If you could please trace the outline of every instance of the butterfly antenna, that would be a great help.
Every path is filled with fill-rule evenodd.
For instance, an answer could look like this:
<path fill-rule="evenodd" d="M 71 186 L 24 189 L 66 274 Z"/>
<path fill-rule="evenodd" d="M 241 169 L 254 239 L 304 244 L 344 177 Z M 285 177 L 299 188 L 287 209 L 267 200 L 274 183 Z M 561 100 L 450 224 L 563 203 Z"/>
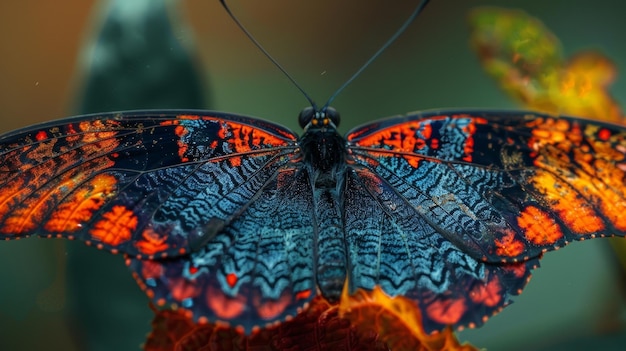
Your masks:
<path fill-rule="evenodd" d="M 226 11 L 232 19 L 237 25 L 252 42 L 291 82 L 295 85 L 309 102 L 315 111 L 317 107 L 315 103 L 299 84 L 295 80 L 269 53 L 252 35 L 243 25 L 233 13 L 228 6 L 224 0 L 219 0 L 221 4 Z"/>
<path fill-rule="evenodd" d="M 403 33 L 421 12 L 423 10 L 430 0 L 422 0 L 421 2 L 411 14 L 408 18 L 394 34 L 379 48 L 377 52 L 372 55 L 348 80 L 333 93 L 324 106 L 321 110 L 325 110 L 339 94 L 375 60 Z"/>

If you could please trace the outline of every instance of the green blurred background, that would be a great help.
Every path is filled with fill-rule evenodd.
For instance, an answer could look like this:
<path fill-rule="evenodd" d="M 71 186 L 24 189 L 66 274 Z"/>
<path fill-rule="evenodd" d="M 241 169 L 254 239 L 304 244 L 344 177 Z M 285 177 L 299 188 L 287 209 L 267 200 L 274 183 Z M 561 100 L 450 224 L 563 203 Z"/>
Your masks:
<path fill-rule="evenodd" d="M 611 0 L 583 1 L 472 1 L 434 0 L 407 32 L 382 56 L 336 99 L 334 105 L 342 114 L 342 131 L 370 120 L 420 109 L 465 107 L 516 108 L 483 71 L 468 44 L 467 12 L 476 6 L 493 5 L 522 9 L 542 20 L 560 38 L 567 56 L 583 49 L 596 48 L 614 60 L 621 74 L 611 91 L 622 106 L 626 106 L 626 38 L 625 3 Z M 149 330 L 150 312 L 146 299 L 125 268 L 123 259 L 74 242 L 32 239 L 0 243 L 0 350 L 137 350 Z M 512 305 L 481 328 L 460 333 L 460 339 L 494 350 L 584 350 L 589 349 L 622 350 L 626 344 L 626 310 L 624 306 L 624 280 L 604 240 L 571 244 L 567 249 L 549 253 L 523 294 Z M 88 52 L 101 27 L 106 1 L 65 0 L 60 3 L 42 0 L 0 1 L 0 132 L 85 111 L 86 85 Z M 254 1 L 232 0 L 232 8 L 257 38 L 321 105 L 398 27 L 418 1 L 300 1 L 276 0 Z M 173 92 L 201 91 L 205 99 L 191 99 L 193 106 L 184 103 L 186 95 L 172 101 L 159 99 L 159 107 L 190 108 L 202 103 L 208 108 L 262 117 L 297 129 L 296 115 L 307 103 L 298 91 L 240 32 L 215 0 L 164 1 L 178 10 L 172 36 L 192 55 L 199 69 L 196 79 L 181 83 L 178 74 L 167 87 Z M 132 62 L 134 70 L 155 69 L 150 57 Z M 118 104 L 105 105 L 109 111 L 129 108 L 122 99 Z M 157 106 L 144 99 L 132 108 Z M 154 82 L 146 81 L 145 90 L 154 88 Z M 91 94 L 103 94 L 92 86 Z M 134 95 L 121 89 L 118 95 Z M 151 0 L 129 0 L 139 4 Z"/>

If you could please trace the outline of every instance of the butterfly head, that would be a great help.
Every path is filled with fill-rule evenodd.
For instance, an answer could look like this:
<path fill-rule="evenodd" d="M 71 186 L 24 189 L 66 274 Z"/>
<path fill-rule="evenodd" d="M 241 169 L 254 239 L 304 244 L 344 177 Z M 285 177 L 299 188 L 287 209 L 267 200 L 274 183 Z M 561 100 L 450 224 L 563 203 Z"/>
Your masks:
<path fill-rule="evenodd" d="M 335 129 L 338 127 L 340 120 L 340 115 L 334 108 L 330 107 L 326 107 L 320 110 L 313 107 L 306 107 L 300 112 L 298 120 L 300 125 L 304 130 L 308 130 L 310 128 L 315 128 L 319 129 L 330 128 Z"/>

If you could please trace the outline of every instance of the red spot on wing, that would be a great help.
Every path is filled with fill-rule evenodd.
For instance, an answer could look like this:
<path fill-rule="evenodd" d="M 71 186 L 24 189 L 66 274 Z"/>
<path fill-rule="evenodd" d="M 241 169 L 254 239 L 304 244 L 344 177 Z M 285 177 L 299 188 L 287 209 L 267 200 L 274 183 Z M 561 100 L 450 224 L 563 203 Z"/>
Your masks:
<path fill-rule="evenodd" d="M 430 139 L 430 145 L 432 149 L 438 149 L 439 147 L 439 139 L 435 138 L 431 138 L 433 139 Z"/>
<path fill-rule="evenodd" d="M 611 132 L 607 129 L 605 128 L 603 128 L 599 130 L 597 134 L 599 139 L 603 141 L 608 141 L 611 136 Z"/>
<path fill-rule="evenodd" d="M 69 143 L 76 142 L 74 141 L 80 140 L 80 136 L 76 130 L 74 124 L 70 124 L 66 126 L 66 130 L 67 134 L 66 139 Z"/>
<path fill-rule="evenodd" d="M 35 138 L 37 141 L 41 141 L 47 139 L 48 135 L 45 131 L 40 131 L 36 134 Z"/>
<path fill-rule="evenodd" d="M 113 206 L 110 212 L 103 214 L 102 219 L 94 225 L 90 232 L 93 238 L 104 243 L 112 246 L 116 246 L 126 242 L 131 239 L 132 233 L 135 229 L 137 225 L 137 218 L 134 213 L 123 206 Z"/>
<path fill-rule="evenodd" d="M 257 312 L 260 317 L 264 319 L 269 320 L 273 319 L 282 314 L 292 301 L 292 296 L 290 292 L 286 291 L 286 292 L 282 294 L 278 300 L 262 299 L 256 299 L 255 303 Z"/>
<path fill-rule="evenodd" d="M 502 301 L 500 281 L 495 277 L 491 280 L 485 285 L 476 285 L 470 292 L 470 297 L 473 303 L 482 304 L 489 307 L 493 307 L 498 305 Z"/>
<path fill-rule="evenodd" d="M 503 266 L 503 270 L 507 271 L 508 272 L 513 276 L 516 278 L 520 278 L 526 276 L 527 274 L 527 269 L 526 265 L 522 264 L 511 264 Z"/>
<path fill-rule="evenodd" d="M 151 260 L 142 260 L 141 274 L 143 279 L 154 279 L 159 278 L 163 275 L 164 271 L 163 266 L 159 262 Z"/>
<path fill-rule="evenodd" d="M 226 296 L 222 291 L 213 287 L 209 286 L 205 296 L 207 305 L 215 314 L 219 318 L 225 320 L 231 320 L 243 313 L 247 305 L 246 299 L 240 295 L 233 297 Z"/>
<path fill-rule="evenodd" d="M 461 318 L 467 309 L 465 300 L 461 298 L 457 299 L 447 298 L 441 298 L 428 303 L 425 313 L 434 321 L 441 324 L 456 324 Z"/>
<path fill-rule="evenodd" d="M 230 273 L 226 275 L 226 281 L 227 283 L 231 288 L 235 286 L 238 280 L 238 278 L 236 274 L 234 273 Z"/>
<path fill-rule="evenodd" d="M 171 292 L 172 298 L 178 301 L 182 301 L 186 299 L 191 298 L 198 296 L 202 289 L 197 284 L 196 286 L 195 281 L 190 281 L 186 279 L 181 277 L 182 278 L 171 278 L 168 280 L 169 290 Z"/>
<path fill-rule="evenodd" d="M 307 299 L 311 296 L 311 292 L 312 293 L 310 289 L 308 289 L 296 293 L 295 298 L 296 296 L 296 300 Z"/>

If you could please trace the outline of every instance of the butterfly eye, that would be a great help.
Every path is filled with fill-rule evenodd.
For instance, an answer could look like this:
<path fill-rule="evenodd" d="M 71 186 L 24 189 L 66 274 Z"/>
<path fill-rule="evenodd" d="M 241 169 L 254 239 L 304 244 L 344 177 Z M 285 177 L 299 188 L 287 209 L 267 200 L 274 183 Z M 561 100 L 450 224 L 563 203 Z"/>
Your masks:
<path fill-rule="evenodd" d="M 300 113 L 298 118 L 299 124 L 301 128 L 304 128 L 311 122 L 315 115 L 315 109 L 312 107 L 305 107 Z"/>
<path fill-rule="evenodd" d="M 326 116 L 334 125 L 336 128 L 339 124 L 340 120 L 340 115 L 338 111 L 332 107 L 327 107 L 325 111 L 326 115 Z"/>

